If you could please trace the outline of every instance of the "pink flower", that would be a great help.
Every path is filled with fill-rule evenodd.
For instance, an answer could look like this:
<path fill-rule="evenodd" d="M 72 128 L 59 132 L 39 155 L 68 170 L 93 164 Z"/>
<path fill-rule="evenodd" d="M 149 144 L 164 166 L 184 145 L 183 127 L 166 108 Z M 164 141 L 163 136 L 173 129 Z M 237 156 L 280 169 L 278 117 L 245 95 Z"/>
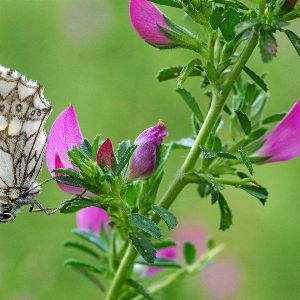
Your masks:
<path fill-rule="evenodd" d="M 177 255 L 177 247 L 175 246 L 170 246 L 165 248 L 157 250 L 157 257 L 172 260 L 176 259 Z M 146 268 L 146 275 L 149 276 L 154 275 L 163 270 L 163 268 L 161 267 L 151 266 Z"/>
<path fill-rule="evenodd" d="M 174 43 L 164 35 L 159 29 L 158 25 L 165 28 L 170 28 L 166 22 L 163 14 L 154 4 L 147 0 L 130 0 L 130 17 L 134 28 L 141 38 L 150 43 L 158 45 L 169 45 Z"/>
<path fill-rule="evenodd" d="M 265 142 L 260 150 L 253 155 L 255 156 L 269 156 L 272 157 L 263 162 L 266 163 L 290 160 L 294 158 L 300 154 L 300 99 L 296 103 L 288 113 L 283 120 L 278 123 L 275 128 L 264 137 Z"/>
<path fill-rule="evenodd" d="M 239 266 L 235 260 L 227 258 L 217 258 L 201 272 L 201 276 L 202 288 L 205 294 L 206 294 L 211 298 L 217 300 L 227 300 L 234 299 L 240 288 L 241 282 L 241 272 Z"/>
<path fill-rule="evenodd" d="M 110 219 L 108 215 L 105 210 L 97 207 L 91 206 L 93 207 L 88 207 L 80 210 L 77 214 L 77 227 L 82 230 L 91 230 L 96 234 L 98 234 L 100 229 L 101 225 L 108 226 Z"/>
<path fill-rule="evenodd" d="M 68 108 L 61 112 L 53 124 L 50 130 L 48 137 L 46 153 L 46 163 L 48 168 L 51 173 L 53 169 L 66 168 L 70 168 L 75 169 L 74 165 L 69 161 L 68 152 L 75 144 L 78 148 L 83 138 L 78 122 L 75 111 L 72 105 L 68 107 Z M 58 187 L 63 191 L 67 193 L 74 194 L 80 194 L 84 189 L 66 185 L 61 183 L 57 183 Z"/>
<path fill-rule="evenodd" d="M 167 134 L 167 129 L 161 120 L 158 124 L 143 131 L 137 138 L 134 143 L 138 146 L 134 152 L 129 162 L 128 171 L 127 169 L 126 178 L 129 180 L 146 177 L 152 174 L 154 170 L 156 162 L 156 151 L 157 145 L 162 144 L 164 138 Z"/>

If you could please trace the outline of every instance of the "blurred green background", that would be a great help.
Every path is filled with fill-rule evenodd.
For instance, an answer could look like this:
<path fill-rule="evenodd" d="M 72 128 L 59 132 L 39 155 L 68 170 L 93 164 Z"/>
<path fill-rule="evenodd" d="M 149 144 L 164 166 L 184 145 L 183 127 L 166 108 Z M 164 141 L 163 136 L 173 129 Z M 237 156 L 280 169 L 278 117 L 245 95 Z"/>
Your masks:
<path fill-rule="evenodd" d="M 44 85 L 46 98 L 53 104 L 53 112 L 46 126 L 47 130 L 59 112 L 72 102 L 75 106 L 84 136 L 91 138 L 97 133 L 111 137 L 115 145 L 122 139 L 134 139 L 140 131 L 156 123 L 159 118 L 163 118 L 169 130 L 169 139 L 177 139 L 190 134 L 190 118 L 188 110 L 175 92 L 175 82 L 158 84 L 154 75 L 163 67 L 185 63 L 193 55 L 183 50 L 159 51 L 150 47 L 140 39 L 132 29 L 128 15 L 128 0 L 0 0 L 0 34 L 1 38 L 0 61 L 3 66 L 14 68 L 31 78 L 37 80 Z M 207 201 L 199 199 L 193 187 L 187 189 L 173 206 L 173 211 L 178 213 L 181 222 L 195 220 L 206 223 L 217 240 L 226 244 L 226 253 L 239 261 L 242 276 L 240 290 L 235 298 L 246 300 L 300 299 L 299 271 L 300 267 L 300 204 L 299 183 L 300 158 L 293 161 L 256 167 L 256 178 L 270 190 L 270 200 L 264 208 L 254 199 L 239 191 L 230 190 L 227 194 L 234 216 L 234 226 L 224 233 L 218 231 L 219 211 Z M 29 214 L 25 208 L 14 223 L 0 226 L 0 299 L 7 300 L 66 299 L 102 299 L 101 295 L 92 285 L 79 275 L 63 267 L 62 260 L 73 255 L 72 251 L 61 247 L 63 240 L 70 238 L 70 231 L 75 225 L 75 215 L 54 215 L 49 217 L 42 214 Z M 300 76 L 300 59 L 283 34 L 277 36 L 280 45 L 278 58 L 268 66 L 261 63 L 257 52 L 250 64 L 259 72 L 268 72 L 267 81 L 272 93 L 267 112 L 286 112 L 300 96 L 299 80 Z M 46 206 L 54 206 L 67 197 L 52 183 L 44 187 L 39 199 Z M 172 299 L 200 299 L 187 279 L 182 286 L 186 293 L 181 294 L 178 287 L 173 288 Z M 172 156 L 162 191 L 184 158 L 184 152 L 178 152 Z M 201 103 L 207 104 L 207 100 L 197 88 L 197 81 L 192 79 L 188 84 Z M 40 180 L 49 177 L 48 171 L 44 168 Z M 165 9 L 169 16 L 177 16 L 173 9 Z M 293 27 L 299 35 L 299 22 L 295 22 Z"/>

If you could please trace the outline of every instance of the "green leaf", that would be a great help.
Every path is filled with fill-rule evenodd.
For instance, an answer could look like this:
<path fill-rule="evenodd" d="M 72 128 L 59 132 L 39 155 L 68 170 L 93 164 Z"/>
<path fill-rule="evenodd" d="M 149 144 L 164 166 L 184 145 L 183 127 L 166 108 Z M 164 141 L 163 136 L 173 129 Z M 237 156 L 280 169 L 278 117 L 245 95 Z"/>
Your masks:
<path fill-rule="evenodd" d="M 253 175 L 254 172 L 252 164 L 250 160 L 246 154 L 243 150 L 244 149 L 239 149 L 238 151 L 242 159 L 250 174 Z"/>
<path fill-rule="evenodd" d="M 251 30 L 252 28 L 261 23 L 261 20 L 259 19 L 252 19 L 240 23 L 235 27 L 235 31 L 237 36 L 241 35 L 247 31 Z"/>
<path fill-rule="evenodd" d="M 147 262 L 152 263 L 155 261 L 156 257 L 156 250 L 152 244 L 146 237 L 143 233 L 139 232 L 131 232 L 130 234 L 129 232 L 129 237 L 132 243 L 135 248 L 140 254 Z"/>
<path fill-rule="evenodd" d="M 125 152 L 121 158 L 120 157 L 119 163 L 116 170 L 116 175 L 120 175 L 121 173 L 128 163 L 133 153 L 137 147 L 137 145 L 132 145 L 128 148 L 127 148 Z"/>
<path fill-rule="evenodd" d="M 237 9 L 245 10 L 249 10 L 249 9 L 245 4 L 240 1 L 236 0 L 209 0 L 212 2 L 222 4 L 226 6 L 238 8 Z"/>
<path fill-rule="evenodd" d="M 258 186 L 247 185 L 243 185 L 239 187 L 251 195 L 257 198 L 263 205 L 266 203 L 268 196 L 268 192 L 264 187 Z"/>
<path fill-rule="evenodd" d="M 227 152 L 218 152 L 217 155 L 219 157 L 227 159 L 233 159 L 237 160 L 238 159 L 234 154 Z"/>
<path fill-rule="evenodd" d="M 167 226 L 169 230 L 173 229 L 177 226 L 178 222 L 176 217 L 170 212 L 166 209 L 160 206 L 156 205 L 153 207 L 153 211 L 155 212 L 163 219 Z"/>
<path fill-rule="evenodd" d="M 182 6 L 180 2 L 175 0 L 148 0 L 150 1 L 157 4 L 162 5 L 173 7 L 180 8 L 182 8 Z"/>
<path fill-rule="evenodd" d="M 130 222 L 132 226 L 136 227 L 145 232 L 149 234 L 155 238 L 158 239 L 162 238 L 161 237 L 161 232 L 159 227 L 150 219 L 140 214 L 136 213 L 131 213 L 133 214 L 129 215 L 129 222 Z"/>
<path fill-rule="evenodd" d="M 143 287 L 140 283 L 132 279 L 126 279 L 126 284 L 131 287 L 134 288 L 136 292 L 144 297 L 145 299 L 150 300 L 154 300 L 147 289 Z"/>
<path fill-rule="evenodd" d="M 83 139 L 85 140 L 82 140 L 80 144 L 80 148 L 86 156 L 90 158 L 91 160 L 92 158 L 92 147 L 88 140 L 87 139 Z"/>
<path fill-rule="evenodd" d="M 131 206 L 133 207 L 136 206 L 137 201 L 140 193 L 141 191 L 142 182 L 140 181 L 132 181 L 134 182 L 127 183 L 126 198 L 127 203 Z"/>
<path fill-rule="evenodd" d="M 219 74 L 218 72 L 214 66 L 214 65 L 209 62 L 208 62 L 206 66 L 206 73 L 208 78 L 211 83 L 215 83 L 218 79 L 219 78 Z"/>
<path fill-rule="evenodd" d="M 54 177 L 55 181 L 60 182 L 60 183 L 75 187 L 82 187 L 81 183 L 77 180 L 74 178 L 67 175 L 63 175 L 61 176 L 59 175 Z"/>
<path fill-rule="evenodd" d="M 286 115 L 286 113 L 277 113 L 275 114 L 274 114 L 264 119 L 262 123 L 262 124 L 266 125 L 264 124 L 269 124 L 275 122 L 277 122 L 283 119 Z"/>
<path fill-rule="evenodd" d="M 183 68 L 182 66 L 177 66 L 179 67 L 172 67 L 164 69 L 159 72 L 156 77 L 160 83 L 161 82 L 166 81 L 172 79 L 178 78 Z M 189 77 L 201 76 L 203 70 L 199 67 L 201 66 L 197 66 L 190 72 Z"/>
<path fill-rule="evenodd" d="M 200 149 L 201 147 L 201 152 L 202 152 L 205 159 L 209 159 L 214 158 L 217 156 L 217 153 L 213 151 L 209 150 L 208 150 L 203 146 L 201 144 Z"/>
<path fill-rule="evenodd" d="M 172 246 L 177 246 L 177 243 L 175 241 L 171 240 L 166 240 L 162 241 L 154 242 L 153 245 L 155 248 L 156 249 L 161 249 Z"/>
<path fill-rule="evenodd" d="M 177 91 L 188 106 L 195 115 L 199 122 L 202 123 L 203 123 L 204 119 L 199 106 L 198 104 L 192 95 L 188 91 L 183 88 L 179 88 L 175 91 Z"/>
<path fill-rule="evenodd" d="M 284 31 L 287 36 L 291 42 L 298 54 L 299 56 L 300 54 L 300 38 L 293 32 L 289 30 L 286 30 Z"/>
<path fill-rule="evenodd" d="M 173 142 L 173 146 L 172 149 L 190 149 L 193 145 L 195 141 L 195 139 L 190 137 L 186 138 L 183 138 L 177 141 Z"/>
<path fill-rule="evenodd" d="M 220 26 L 220 29 L 225 40 L 227 41 L 231 41 L 236 35 L 235 28 L 241 21 L 241 16 L 239 12 L 239 11 L 232 7 L 225 10 L 224 17 L 223 21 Z"/>
<path fill-rule="evenodd" d="M 251 133 L 252 127 L 251 123 L 246 114 L 241 111 L 237 110 L 235 110 L 235 112 L 238 118 L 240 124 L 242 128 L 246 135 L 249 135 Z"/>
<path fill-rule="evenodd" d="M 260 87 L 266 92 L 268 91 L 268 88 L 266 84 L 262 78 L 253 71 L 247 67 L 245 66 L 243 70 L 244 70 L 251 79 Z"/>
<path fill-rule="evenodd" d="M 248 142 L 251 142 L 256 140 L 260 138 L 267 132 L 268 128 L 265 127 L 261 127 L 256 130 L 251 132 L 251 133 L 248 137 Z"/>
<path fill-rule="evenodd" d="M 71 258 L 64 261 L 64 264 L 66 267 L 70 267 L 75 269 L 84 271 L 89 272 L 100 274 L 102 274 L 103 273 L 105 269 L 100 269 L 90 264 L 80 261 L 76 259 Z"/>
<path fill-rule="evenodd" d="M 219 6 L 217 6 L 212 12 L 210 17 L 209 20 L 211 27 L 215 30 L 217 30 L 221 24 L 221 23 L 223 19 L 224 8 Z"/>
<path fill-rule="evenodd" d="M 90 243 L 94 245 L 99 249 L 102 251 L 107 251 L 107 249 L 105 245 L 99 237 L 94 234 L 94 233 L 90 231 L 86 231 L 78 229 L 75 229 L 71 231 L 77 236 Z"/>
<path fill-rule="evenodd" d="M 197 251 L 195 245 L 193 245 L 190 241 L 189 243 L 188 241 L 184 243 L 183 248 L 183 256 L 185 260 L 186 264 L 191 265 L 195 262 L 196 258 Z"/>
<path fill-rule="evenodd" d="M 98 253 L 85 245 L 81 243 L 73 241 L 68 241 L 64 242 L 63 246 L 68 248 L 72 248 L 80 250 L 80 251 L 88 254 L 91 255 L 96 258 L 98 258 L 101 256 Z"/>
<path fill-rule="evenodd" d="M 81 199 L 78 200 L 70 201 L 60 209 L 60 212 L 66 214 L 70 213 L 74 213 L 80 210 L 81 209 L 92 206 L 96 206 L 101 208 L 101 206 L 99 202 L 95 200 Z"/>
<path fill-rule="evenodd" d="M 130 142 L 128 139 L 127 141 L 123 141 L 117 145 L 119 146 L 118 147 L 116 153 L 117 153 L 117 157 L 118 161 L 120 161 L 130 146 Z"/>
<path fill-rule="evenodd" d="M 270 62 L 273 58 L 277 56 L 277 48 L 278 46 L 274 35 L 271 30 L 269 30 L 261 29 L 260 34 L 260 41 L 259 45 L 263 62 L 266 63 Z"/>
<path fill-rule="evenodd" d="M 271 156 L 258 156 L 254 157 L 256 156 L 253 156 L 249 157 L 249 158 L 252 164 L 255 163 L 260 163 L 265 161 L 271 158 Z"/>
<path fill-rule="evenodd" d="M 160 257 L 157 257 L 154 262 L 155 263 L 147 263 L 146 261 L 139 259 L 138 259 L 134 262 L 141 265 L 153 266 L 155 267 L 172 268 L 177 268 L 175 269 L 181 268 L 181 265 L 176 261 Z"/>
<path fill-rule="evenodd" d="M 177 87 L 181 87 L 190 75 L 194 69 L 195 66 L 197 62 L 197 64 L 201 64 L 201 62 L 197 59 L 193 59 L 183 67 L 176 81 L 177 83 Z"/>
<path fill-rule="evenodd" d="M 99 134 L 97 134 L 94 139 L 93 143 L 91 147 L 92 147 L 92 157 L 94 161 L 96 161 L 98 149 L 99 149 L 100 141 L 100 139 L 101 135 Z"/>
<path fill-rule="evenodd" d="M 231 211 L 224 197 L 220 192 L 218 201 L 221 215 L 220 225 L 219 229 L 224 231 L 229 228 L 232 224 L 232 216 Z"/>

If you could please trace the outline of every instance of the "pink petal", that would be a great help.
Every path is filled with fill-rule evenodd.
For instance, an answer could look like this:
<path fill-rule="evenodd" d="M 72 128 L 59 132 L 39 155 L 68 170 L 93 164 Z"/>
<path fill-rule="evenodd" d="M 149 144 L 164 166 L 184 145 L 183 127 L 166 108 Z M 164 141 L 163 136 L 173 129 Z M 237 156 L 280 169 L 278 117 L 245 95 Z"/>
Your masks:
<path fill-rule="evenodd" d="M 86 230 L 91 230 L 96 234 L 98 234 L 101 225 L 108 226 L 110 219 L 108 215 L 104 209 L 92 206 L 93 207 L 88 207 L 80 210 L 77 214 L 77 226 L 79 229 Z"/>
<path fill-rule="evenodd" d="M 55 168 L 55 156 L 57 152 L 61 160 L 65 167 L 71 167 L 71 164 L 68 159 L 67 152 L 71 149 L 73 145 L 79 146 L 83 138 L 76 116 L 76 114 L 73 106 L 71 105 L 61 113 L 54 122 L 50 130 L 48 137 L 46 153 L 46 160 L 47 166 L 50 172 Z"/>
<path fill-rule="evenodd" d="M 172 260 L 176 259 L 177 255 L 177 250 L 176 246 L 170 246 L 165 248 L 157 250 L 157 257 L 164 258 L 171 260 Z M 147 267 L 146 271 L 146 275 L 149 276 L 155 275 L 156 274 L 161 271 L 163 271 L 163 268 L 161 267 Z"/>
<path fill-rule="evenodd" d="M 228 300 L 235 299 L 241 285 L 241 271 L 239 266 L 235 260 L 231 259 L 217 258 L 201 272 L 201 276 L 202 286 L 205 293 L 211 298 L 218 300 Z"/>
<path fill-rule="evenodd" d="M 283 120 L 281 120 L 273 130 L 264 137 L 265 141 L 264 145 L 262 147 L 254 156 L 270 156 L 272 157 L 263 163 L 266 163 L 289 160 L 294 158 L 300 154 L 300 99 L 296 103 L 288 113 Z"/>
<path fill-rule="evenodd" d="M 130 17 L 134 28 L 141 38 L 151 43 L 159 45 L 166 45 L 174 43 L 164 35 L 159 29 L 158 24 L 163 27 L 170 28 L 166 22 L 162 13 L 154 4 L 147 0 L 130 0 Z"/>
<path fill-rule="evenodd" d="M 107 165 L 111 170 L 112 166 L 113 148 L 113 147 L 112 143 L 110 139 L 106 139 L 103 143 L 99 149 L 97 153 L 97 162 L 100 167 L 103 161 L 104 160 Z"/>

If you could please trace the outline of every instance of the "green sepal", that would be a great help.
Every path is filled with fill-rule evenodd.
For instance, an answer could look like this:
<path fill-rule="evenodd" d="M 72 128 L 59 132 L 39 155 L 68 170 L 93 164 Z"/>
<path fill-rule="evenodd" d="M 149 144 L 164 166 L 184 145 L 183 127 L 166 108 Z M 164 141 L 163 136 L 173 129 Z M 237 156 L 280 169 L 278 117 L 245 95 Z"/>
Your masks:
<path fill-rule="evenodd" d="M 281 121 L 286 115 L 286 113 L 277 113 L 275 114 L 274 114 L 264 119 L 262 123 L 263 124 L 265 125 L 268 124 L 275 122 Z"/>

